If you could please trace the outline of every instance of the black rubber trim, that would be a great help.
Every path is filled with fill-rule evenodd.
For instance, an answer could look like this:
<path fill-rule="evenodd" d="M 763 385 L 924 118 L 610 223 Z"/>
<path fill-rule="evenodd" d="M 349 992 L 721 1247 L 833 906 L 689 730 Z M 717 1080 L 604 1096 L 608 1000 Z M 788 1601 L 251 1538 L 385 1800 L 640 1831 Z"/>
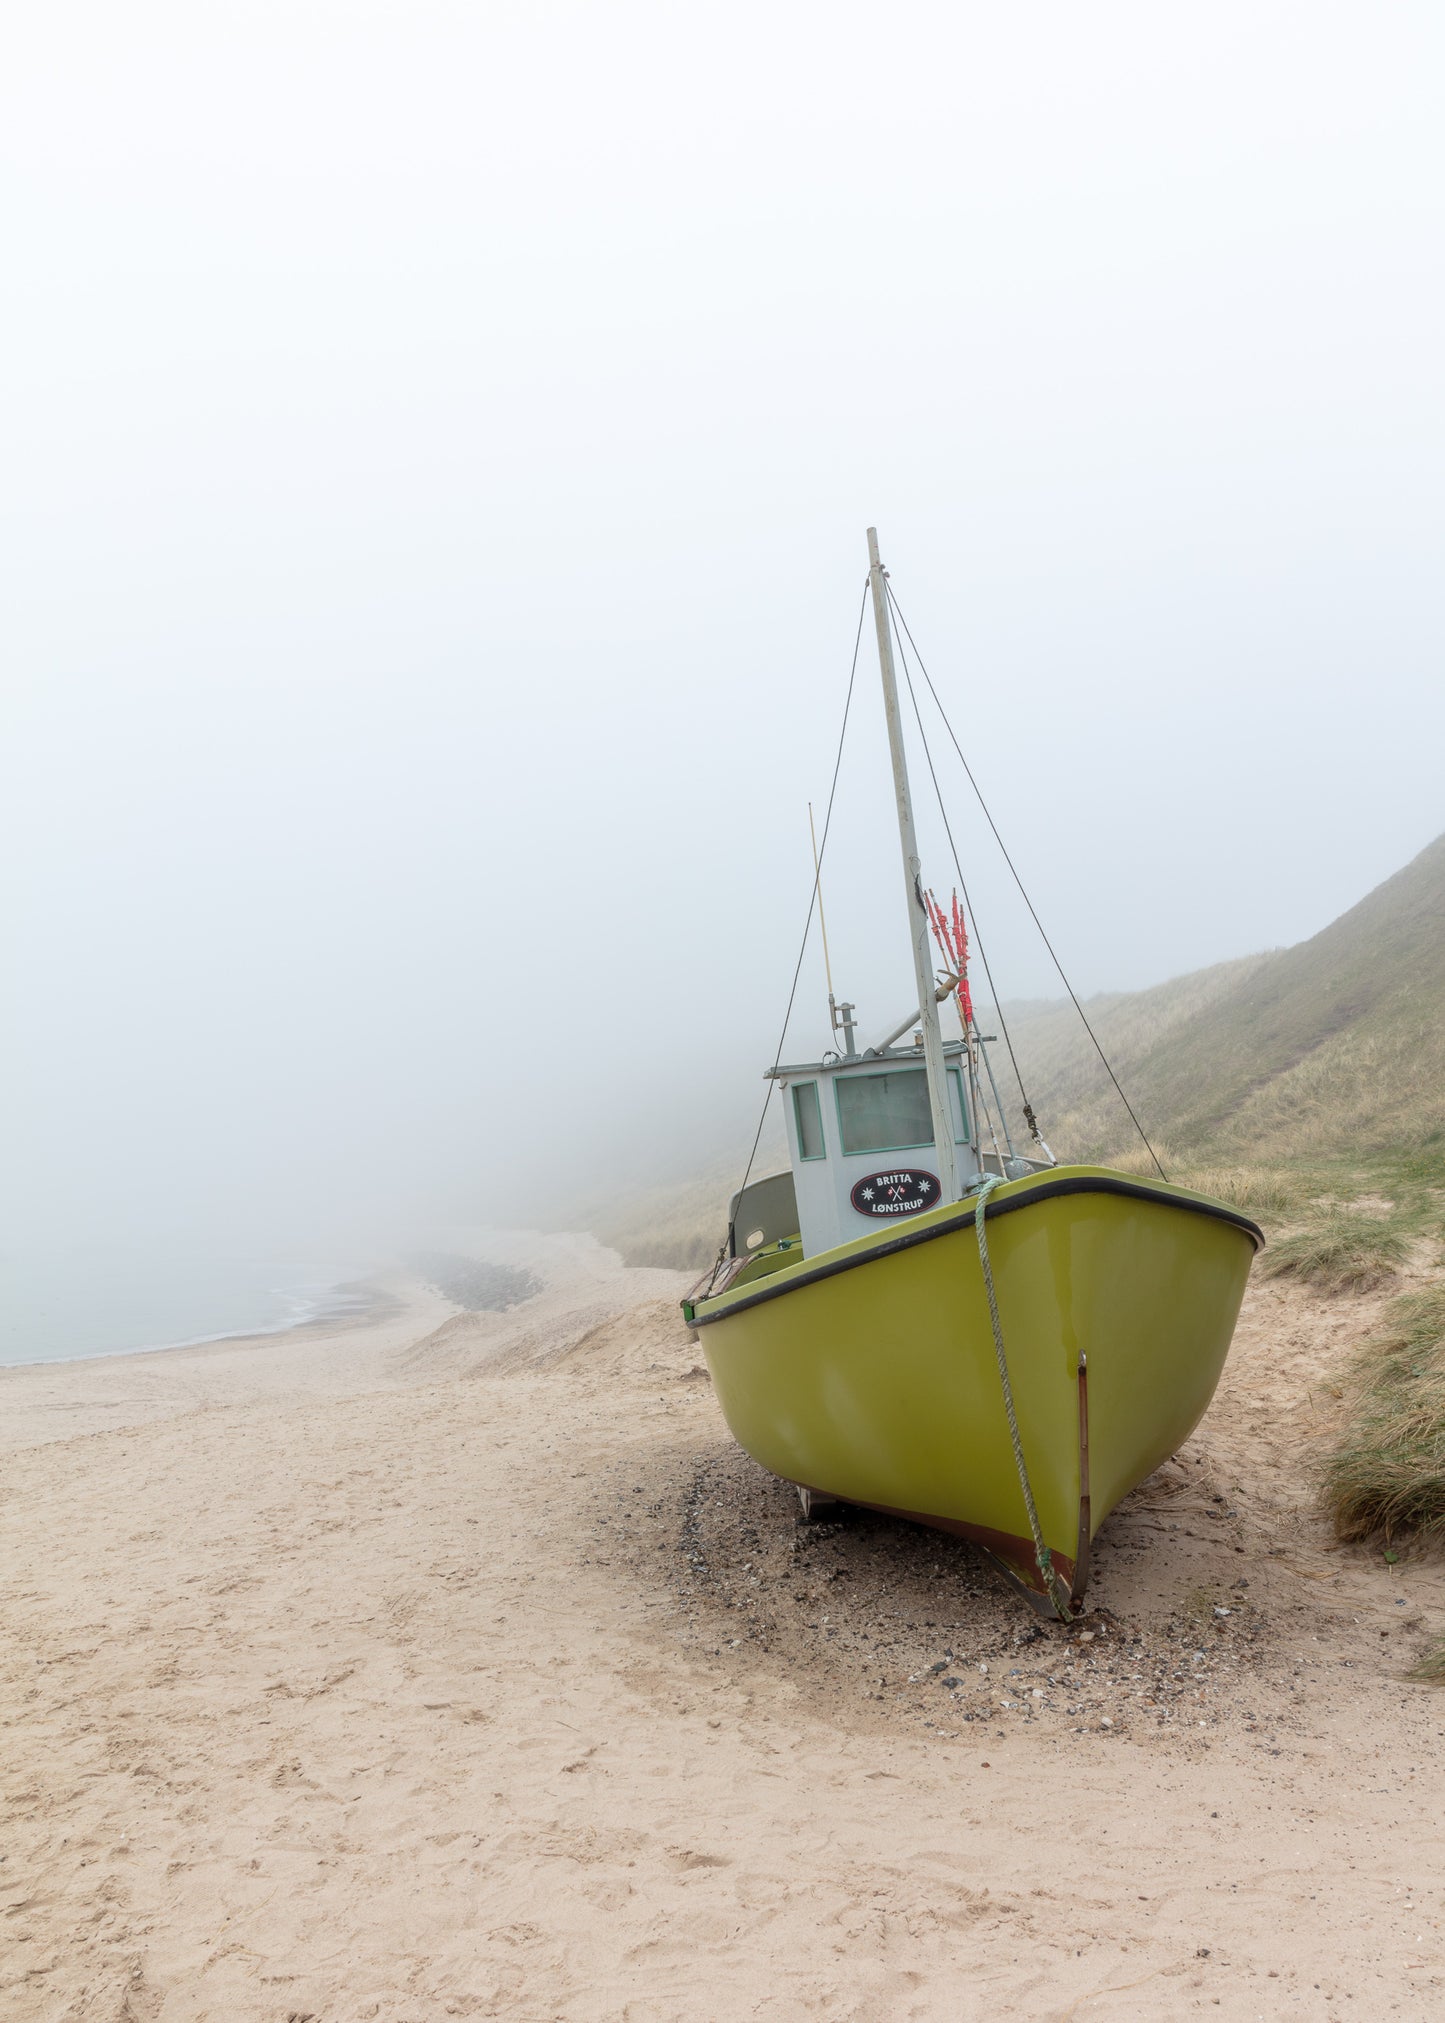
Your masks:
<path fill-rule="evenodd" d="M 1112 1177 L 1077 1175 L 1039 1182 L 1024 1193 L 986 1200 L 985 1220 L 1020 1210 L 1043 1200 L 1076 1194 L 1101 1193 L 1139 1199 L 1228 1222 L 1250 1236 L 1257 1252 L 1265 1246 L 1263 1231 L 1247 1217 L 1222 1205 L 1186 1198 L 1141 1182 Z M 971 1202 L 963 1212 L 922 1228 L 902 1232 L 895 1238 L 861 1253 L 820 1265 L 779 1285 L 766 1284 L 710 1314 L 695 1311 L 691 1323 L 698 1328 L 785 1294 L 974 1224 L 976 1204 Z"/>

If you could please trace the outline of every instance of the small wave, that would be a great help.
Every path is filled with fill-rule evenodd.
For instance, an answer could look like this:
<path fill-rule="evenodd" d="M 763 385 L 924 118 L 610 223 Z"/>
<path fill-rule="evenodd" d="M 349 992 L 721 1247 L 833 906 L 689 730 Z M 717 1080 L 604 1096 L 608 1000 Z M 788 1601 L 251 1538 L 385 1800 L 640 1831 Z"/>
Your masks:
<path fill-rule="evenodd" d="M 173 1350 L 279 1336 L 315 1324 L 358 1320 L 393 1303 L 387 1293 L 362 1283 L 275 1288 L 271 1297 L 284 1303 L 284 1313 L 274 1320 L 212 1332 L 143 1343 L 120 1349 L 91 1349 L 72 1355 L 51 1356 L 0 1362 L 0 1368 L 48 1367 L 125 1356 L 161 1354 Z"/>

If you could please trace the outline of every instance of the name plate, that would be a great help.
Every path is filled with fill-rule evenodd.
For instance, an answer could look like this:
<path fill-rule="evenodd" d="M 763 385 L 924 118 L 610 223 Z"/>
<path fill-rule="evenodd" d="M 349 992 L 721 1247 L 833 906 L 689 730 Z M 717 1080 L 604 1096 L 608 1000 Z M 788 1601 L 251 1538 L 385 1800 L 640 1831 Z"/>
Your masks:
<path fill-rule="evenodd" d="M 935 1174 L 919 1168 L 885 1170 L 865 1175 L 851 1188 L 850 1201 L 856 1212 L 870 1217 L 893 1218 L 910 1215 L 937 1205 L 941 1198 L 940 1184 Z"/>

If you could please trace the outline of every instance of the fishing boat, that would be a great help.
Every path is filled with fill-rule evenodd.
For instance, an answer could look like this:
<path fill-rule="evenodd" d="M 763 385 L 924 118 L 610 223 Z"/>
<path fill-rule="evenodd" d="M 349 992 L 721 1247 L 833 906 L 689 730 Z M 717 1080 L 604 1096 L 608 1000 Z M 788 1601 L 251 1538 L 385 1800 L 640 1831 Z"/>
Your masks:
<path fill-rule="evenodd" d="M 745 1181 L 731 1202 L 717 1262 L 684 1301 L 732 1435 L 758 1463 L 797 1488 L 805 1519 L 833 1504 L 861 1505 L 971 1539 L 1041 1612 L 1067 1619 L 1083 1609 L 1092 1537 L 1121 1499 L 1179 1448 L 1207 1409 L 1223 1368 L 1261 1230 L 1231 1206 L 1156 1176 L 1055 1161 L 1024 1096 L 1028 1151 L 1010 1120 L 970 995 L 967 903 L 945 908 L 923 887 L 894 656 L 901 617 L 870 528 L 868 585 L 878 645 L 914 971 L 910 1014 L 872 1045 L 860 1048 L 855 1005 L 828 997 L 835 1046 L 817 1059 L 784 1065 L 781 1046 L 766 1079 L 783 1097 L 790 1170 Z M 945 1039 L 941 1011 L 952 1006 L 959 1032 Z M 822 858 L 815 847 L 813 900 L 820 903 Z"/>

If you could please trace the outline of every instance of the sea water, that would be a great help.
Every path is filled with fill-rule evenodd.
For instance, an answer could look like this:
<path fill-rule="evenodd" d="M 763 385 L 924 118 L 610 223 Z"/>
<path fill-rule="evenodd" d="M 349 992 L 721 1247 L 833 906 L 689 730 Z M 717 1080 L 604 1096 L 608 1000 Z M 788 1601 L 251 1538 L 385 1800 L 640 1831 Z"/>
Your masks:
<path fill-rule="evenodd" d="M 169 1255 L 136 1246 L 113 1250 L 80 1237 L 71 1246 L 43 1253 L 6 1247 L 0 1250 L 0 1365 L 59 1361 L 283 1331 L 317 1320 L 341 1318 L 364 1311 L 370 1299 L 360 1282 L 375 1262 L 337 1254 L 280 1254 L 241 1249 L 192 1249 Z"/>

